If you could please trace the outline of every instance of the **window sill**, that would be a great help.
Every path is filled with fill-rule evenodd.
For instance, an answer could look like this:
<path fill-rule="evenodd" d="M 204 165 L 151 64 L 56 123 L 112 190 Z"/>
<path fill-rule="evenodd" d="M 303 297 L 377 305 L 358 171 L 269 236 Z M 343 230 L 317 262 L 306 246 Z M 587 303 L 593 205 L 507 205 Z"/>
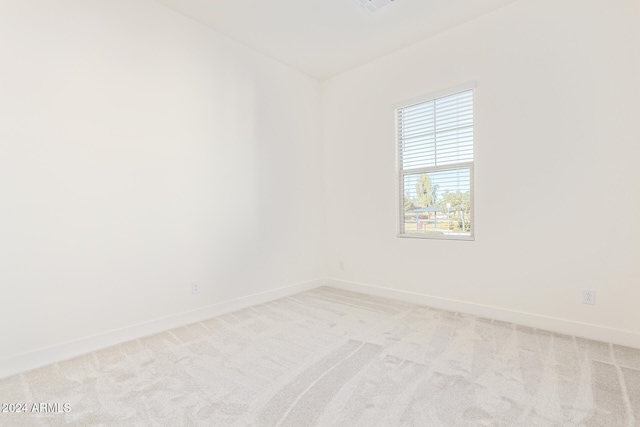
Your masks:
<path fill-rule="evenodd" d="M 447 240 L 455 240 L 470 241 L 474 241 L 476 238 L 472 235 L 467 235 L 433 234 L 398 234 L 397 237 L 400 238 L 411 238 L 424 239 Z"/>

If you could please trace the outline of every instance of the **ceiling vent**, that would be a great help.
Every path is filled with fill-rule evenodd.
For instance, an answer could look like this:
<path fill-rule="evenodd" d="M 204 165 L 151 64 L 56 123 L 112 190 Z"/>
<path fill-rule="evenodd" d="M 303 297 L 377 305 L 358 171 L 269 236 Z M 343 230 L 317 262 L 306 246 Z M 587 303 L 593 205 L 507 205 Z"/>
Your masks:
<path fill-rule="evenodd" d="M 360 5 L 371 13 L 373 13 L 386 6 L 391 4 L 396 0 L 356 0 Z"/>

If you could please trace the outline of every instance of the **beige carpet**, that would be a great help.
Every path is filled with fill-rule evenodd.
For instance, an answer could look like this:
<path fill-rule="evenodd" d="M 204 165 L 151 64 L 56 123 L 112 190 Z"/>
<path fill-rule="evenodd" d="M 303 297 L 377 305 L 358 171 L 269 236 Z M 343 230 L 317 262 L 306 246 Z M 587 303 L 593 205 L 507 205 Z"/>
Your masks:
<path fill-rule="evenodd" d="M 69 360 L 0 381 L 0 402 L 53 403 L 68 404 L 69 412 L 12 414 L 0 413 L 0 425 L 207 426 L 627 426 L 640 425 L 640 350 L 586 340 L 401 302 L 324 287 Z"/>

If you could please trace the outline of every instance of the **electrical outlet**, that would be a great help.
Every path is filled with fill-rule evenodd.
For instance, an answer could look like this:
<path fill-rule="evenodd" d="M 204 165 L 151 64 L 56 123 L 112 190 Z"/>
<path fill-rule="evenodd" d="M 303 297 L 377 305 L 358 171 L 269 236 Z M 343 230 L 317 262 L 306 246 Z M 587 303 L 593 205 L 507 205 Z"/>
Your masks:
<path fill-rule="evenodd" d="M 342 260 L 339 261 L 339 266 L 341 270 L 344 270 L 345 266 L 344 265 L 344 261 Z"/>
<path fill-rule="evenodd" d="M 191 292 L 192 294 L 196 294 L 200 292 L 200 283 L 197 281 L 193 282 L 191 282 Z"/>
<path fill-rule="evenodd" d="M 583 289 L 582 299 L 582 303 L 585 304 L 595 305 L 595 290 L 585 289 Z"/>

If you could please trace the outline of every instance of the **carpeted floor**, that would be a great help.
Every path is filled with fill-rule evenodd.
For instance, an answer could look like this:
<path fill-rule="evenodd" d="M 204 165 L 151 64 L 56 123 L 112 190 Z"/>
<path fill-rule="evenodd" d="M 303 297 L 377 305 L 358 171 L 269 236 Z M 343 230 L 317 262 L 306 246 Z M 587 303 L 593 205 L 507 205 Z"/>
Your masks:
<path fill-rule="evenodd" d="M 386 299 L 324 287 L 127 343 L 5 379 L 0 380 L 0 403 L 28 403 L 28 414 L 0 413 L 0 426 L 40 425 L 173 426 L 508 426 L 640 426 L 640 350 L 597 342 Z M 59 404 L 60 413 L 31 413 L 33 403 Z"/>

